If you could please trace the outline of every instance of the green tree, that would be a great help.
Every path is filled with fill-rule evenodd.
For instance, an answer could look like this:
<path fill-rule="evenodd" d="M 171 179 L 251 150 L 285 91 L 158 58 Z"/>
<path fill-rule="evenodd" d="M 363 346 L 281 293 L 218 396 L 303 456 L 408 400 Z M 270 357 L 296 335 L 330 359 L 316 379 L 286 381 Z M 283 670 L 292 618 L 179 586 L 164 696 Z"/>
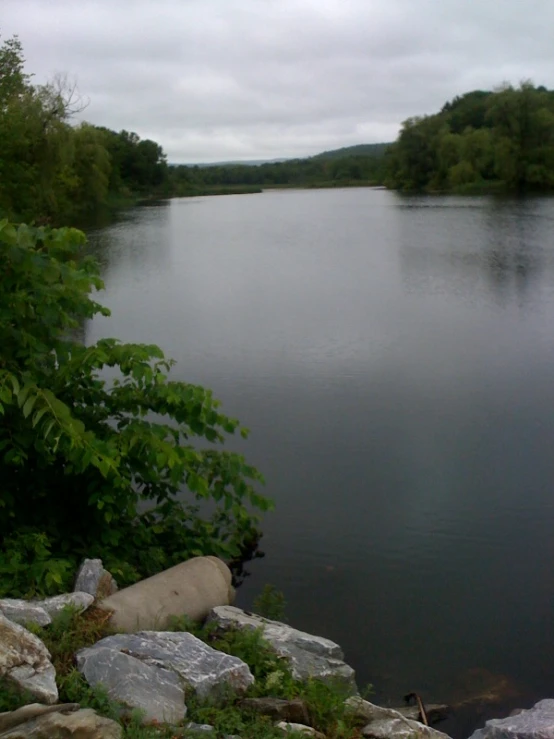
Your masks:
<path fill-rule="evenodd" d="M 494 168 L 494 147 L 493 134 L 489 128 L 474 129 L 468 128 L 464 133 L 462 139 L 462 155 L 464 160 L 470 163 L 474 170 L 482 180 L 493 179 L 495 175 Z"/>
<path fill-rule="evenodd" d="M 0 504 L 0 595 L 47 592 L 68 586 L 78 561 L 84 556 L 99 557 L 126 583 L 198 554 L 215 554 L 229 559 L 238 558 L 259 536 L 254 508 L 266 511 L 270 502 L 255 490 L 261 475 L 239 455 L 219 448 L 227 434 L 246 433 L 236 421 L 223 414 L 209 389 L 169 379 L 171 363 L 156 346 L 122 344 L 110 338 L 88 347 L 71 338 L 86 319 L 110 313 L 91 298 L 89 292 L 103 288 L 94 262 L 81 256 L 85 240 L 81 231 L 16 226 L 0 221 L 0 268 L 4 279 L 0 297 L 0 458 L 2 485 Z"/>
<path fill-rule="evenodd" d="M 110 174 L 112 169 L 108 152 L 103 144 L 103 137 L 96 127 L 83 123 L 73 131 L 73 144 L 74 148 L 72 166 L 69 173 L 70 181 L 67 188 L 71 195 L 77 202 L 85 204 L 88 210 L 95 211 L 108 200 Z"/>
<path fill-rule="evenodd" d="M 434 186 L 438 186 L 440 182 L 440 170 L 438 156 L 438 144 L 444 129 L 444 122 L 441 116 L 428 116 L 407 119 L 403 124 L 397 141 L 392 148 L 392 154 L 389 161 L 389 180 L 393 186 L 403 190 L 421 190 Z"/>
<path fill-rule="evenodd" d="M 550 190 L 554 185 L 554 94 L 543 87 L 534 87 L 531 82 L 524 82 L 517 89 L 508 84 L 493 92 L 475 91 L 463 95 L 444 105 L 439 114 L 410 120 L 405 123 L 387 158 L 387 183 L 396 188 L 408 190 L 433 190 L 443 188 L 456 188 L 474 183 L 485 186 L 504 187 L 507 191 Z"/>
<path fill-rule="evenodd" d="M 30 78 L 24 71 L 24 62 L 23 49 L 17 35 L 4 41 L 0 47 L 0 110 L 4 109 L 11 100 L 24 94 L 28 86 Z"/>

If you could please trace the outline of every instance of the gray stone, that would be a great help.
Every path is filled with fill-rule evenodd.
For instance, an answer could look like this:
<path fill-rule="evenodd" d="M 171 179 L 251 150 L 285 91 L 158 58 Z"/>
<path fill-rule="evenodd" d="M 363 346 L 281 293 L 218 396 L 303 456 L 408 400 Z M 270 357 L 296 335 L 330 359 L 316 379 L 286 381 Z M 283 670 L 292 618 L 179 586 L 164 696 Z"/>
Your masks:
<path fill-rule="evenodd" d="M 354 670 L 344 662 L 344 655 L 340 646 L 328 639 L 303 632 L 282 623 L 244 612 L 240 609 L 230 606 L 222 606 L 212 609 L 208 620 L 215 623 L 222 629 L 238 628 L 261 629 L 264 638 L 278 654 L 288 660 L 294 678 L 298 680 L 313 678 L 328 682 L 340 681 L 352 694 L 357 693 Z"/>
<path fill-rule="evenodd" d="M 86 610 L 94 600 L 93 596 L 82 592 L 76 592 L 55 596 L 42 600 L 0 599 L 0 613 L 13 622 L 23 625 L 32 623 L 43 627 L 49 625 L 54 617 L 69 605 L 80 611 Z"/>
<path fill-rule="evenodd" d="M 248 698 L 244 699 L 238 703 L 238 707 L 243 710 L 267 716 L 276 721 L 281 720 L 287 722 L 309 725 L 310 722 L 307 704 L 301 699 L 286 700 L 270 697 L 262 697 L 258 698 Z"/>
<path fill-rule="evenodd" d="M 29 624 L 35 624 L 42 627 L 51 624 L 51 617 L 39 602 L 30 601 L 19 599 L 4 598 L 0 600 L 0 613 L 11 621 L 22 625 Z"/>
<path fill-rule="evenodd" d="M 325 739 L 324 735 L 313 728 L 302 724 L 282 721 L 274 725 L 285 733 L 299 733 L 315 739 Z"/>
<path fill-rule="evenodd" d="M 484 727 L 475 731 L 469 739 L 554 739 L 554 699 L 546 699 L 539 702 L 529 709 L 522 711 L 516 715 L 501 719 L 494 719 L 487 721 Z"/>
<path fill-rule="evenodd" d="M 144 720 L 177 723 L 185 717 L 186 709 L 183 690 L 176 674 L 160 667 L 148 664 L 125 652 L 103 646 L 104 639 L 94 646 L 77 652 L 76 659 L 78 668 L 91 686 L 102 684 L 111 698 L 131 708 L 140 709 L 144 714 Z"/>
<path fill-rule="evenodd" d="M 55 670 L 50 660 L 50 654 L 42 641 L 22 626 L 11 621 L 0 613 L 0 677 L 4 677 L 12 681 L 23 691 L 27 691 L 42 702 L 49 704 L 55 703 L 59 697 L 55 679 Z"/>
<path fill-rule="evenodd" d="M 94 597 L 86 592 L 79 591 L 51 597 L 38 602 L 39 605 L 46 611 L 50 618 L 54 618 L 68 606 L 79 612 L 85 611 L 94 601 Z"/>
<path fill-rule="evenodd" d="M 216 699 L 230 690 L 236 694 L 244 693 L 255 682 L 249 668 L 242 660 L 211 648 L 188 632 L 140 632 L 136 634 L 122 634 L 106 637 L 92 647 L 77 653 L 78 666 L 83 659 L 89 659 L 91 654 L 98 650 L 105 650 L 116 653 L 124 653 L 145 665 L 172 671 L 186 687 L 192 688 L 200 699 Z"/>
<path fill-rule="evenodd" d="M 0 733 L 0 739 L 120 739 L 123 735 L 122 727 L 116 722 L 98 715 L 91 709 L 75 710 L 71 708 L 69 713 L 66 712 L 67 706 L 52 706 L 50 711 L 40 711 L 41 706 L 25 706 L 21 711 L 29 708 L 34 709 L 28 719 L 18 723 Z M 7 715 L 1 713 L 0 718 Z"/>
<path fill-rule="evenodd" d="M 358 697 L 352 697 L 347 700 L 346 705 L 354 718 L 364 725 L 361 731 L 362 735 L 374 739 L 448 739 L 447 735 L 418 722 L 405 717 L 394 709 L 380 707 Z"/>
<path fill-rule="evenodd" d="M 424 706 L 428 720 L 431 725 L 438 723 L 448 717 L 453 710 L 450 706 L 443 704 L 428 704 Z M 394 707 L 392 708 L 406 718 L 418 721 L 421 721 L 421 717 L 419 708 L 416 704 L 412 706 Z"/>
<path fill-rule="evenodd" d="M 210 556 L 193 558 L 124 589 L 106 598 L 98 606 L 112 612 L 110 623 L 119 632 L 135 632 L 141 630 L 162 630 L 168 626 L 172 618 L 186 616 L 194 620 L 201 620 L 205 618 L 212 607 L 231 603 L 234 597 L 231 572 L 223 560 Z"/>
<path fill-rule="evenodd" d="M 78 570 L 74 590 L 77 592 L 84 592 L 89 594 L 96 598 L 102 598 L 114 594 L 118 589 L 116 581 L 110 573 L 104 569 L 103 564 L 101 559 L 85 559 Z"/>
<path fill-rule="evenodd" d="M 190 732 L 194 732 L 200 734 L 209 734 L 215 732 L 215 727 L 205 724 L 200 724 L 193 722 L 189 722 L 185 728 Z"/>

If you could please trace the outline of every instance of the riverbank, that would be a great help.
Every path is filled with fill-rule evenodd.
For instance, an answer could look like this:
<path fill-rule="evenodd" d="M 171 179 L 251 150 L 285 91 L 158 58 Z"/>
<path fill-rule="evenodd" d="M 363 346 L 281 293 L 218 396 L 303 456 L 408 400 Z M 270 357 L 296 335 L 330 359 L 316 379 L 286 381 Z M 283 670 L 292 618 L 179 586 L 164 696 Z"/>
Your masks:
<path fill-rule="evenodd" d="M 232 606 L 231 573 L 221 560 L 199 556 L 120 591 L 100 560 L 85 560 L 77 573 L 74 591 L 41 600 L 0 599 L 0 738 L 46 737 L 56 739 L 79 735 L 79 739 L 142 739 L 211 736 L 215 739 L 278 739 L 286 736 L 323 739 L 449 739 L 447 734 L 430 727 L 451 718 L 461 707 L 426 704 L 414 692 L 414 706 L 382 707 L 367 700 L 373 688 L 359 686 L 340 646 L 329 639 L 303 632 L 288 624 Z M 474 678 L 474 727 L 458 736 L 466 737 L 484 722 L 483 706 L 499 697 L 483 690 L 478 674 Z M 542 727 L 549 714 L 540 704 L 527 714 Z M 283 604 L 265 595 L 264 607 L 272 609 Z M 18 726 L 17 734 L 3 733 L 5 728 Z M 514 730 L 513 739 L 529 739 Z M 32 733 L 38 725 L 43 733 Z"/>
<path fill-rule="evenodd" d="M 352 180 L 337 180 L 316 182 L 280 184 L 228 185 L 192 189 L 183 191 L 177 194 L 171 195 L 168 199 L 182 197 L 193 197 L 213 195 L 256 194 L 266 191 L 285 190 L 296 190 L 354 188 L 372 188 L 382 186 L 381 181 L 371 180 Z M 148 204 L 147 200 L 138 204 Z"/>
<path fill-rule="evenodd" d="M 33 713 L 33 721 L 59 722 L 61 730 L 47 734 L 50 739 L 65 736 L 63 723 L 85 721 L 101 727 L 104 733 L 78 735 L 84 739 L 89 736 L 143 738 L 206 735 L 252 739 L 311 736 L 321 739 L 355 739 L 362 736 L 377 736 L 372 726 L 387 725 L 387 736 L 408 739 L 446 739 L 445 735 L 419 723 L 417 707 L 401 713 L 373 705 L 359 697 L 353 669 L 345 663 L 341 648 L 331 641 L 228 605 L 233 593 L 218 582 L 230 582 L 230 573 L 222 563 L 210 558 L 196 558 L 120 592 L 110 574 L 103 569 L 100 560 L 86 560 L 77 575 L 76 591 L 40 601 L 0 599 L 0 711 L 11 712 L 0 715 L 0 737 L 3 722 L 29 721 L 26 706 L 39 700 L 45 707 Z M 181 583 L 188 595 L 178 603 L 169 594 L 173 581 Z M 125 624 L 125 610 L 130 608 L 137 619 L 135 627 Z M 159 611 L 153 615 L 151 604 L 154 594 L 159 598 Z M 445 711 L 435 707 L 428 715 L 439 720 Z M 191 607 L 197 609 L 195 621 L 190 618 Z"/>

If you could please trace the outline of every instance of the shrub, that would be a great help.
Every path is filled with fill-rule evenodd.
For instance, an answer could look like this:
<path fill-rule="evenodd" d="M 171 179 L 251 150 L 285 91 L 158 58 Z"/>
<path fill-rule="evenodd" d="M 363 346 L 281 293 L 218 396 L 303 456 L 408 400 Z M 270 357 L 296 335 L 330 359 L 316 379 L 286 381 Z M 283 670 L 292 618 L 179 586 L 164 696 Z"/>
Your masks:
<path fill-rule="evenodd" d="M 258 520 L 252 509 L 269 510 L 271 502 L 256 491 L 262 475 L 240 455 L 220 448 L 228 434 L 248 434 L 238 421 L 221 413 L 210 389 L 169 379 L 172 363 L 156 345 L 123 344 L 108 338 L 86 347 L 74 337 L 95 314 L 110 315 L 90 294 L 103 288 L 96 262 L 83 256 L 84 234 L 74 229 L 50 229 L 0 222 L 0 269 L 4 280 L 0 300 L 0 453 L 1 485 L 0 510 L 0 596 L 45 594 L 67 587 L 81 557 L 99 557 L 124 584 L 196 555 L 212 554 L 233 560 L 244 551 L 244 543 L 259 539 Z M 211 514 L 200 516 L 198 502 L 210 501 Z"/>

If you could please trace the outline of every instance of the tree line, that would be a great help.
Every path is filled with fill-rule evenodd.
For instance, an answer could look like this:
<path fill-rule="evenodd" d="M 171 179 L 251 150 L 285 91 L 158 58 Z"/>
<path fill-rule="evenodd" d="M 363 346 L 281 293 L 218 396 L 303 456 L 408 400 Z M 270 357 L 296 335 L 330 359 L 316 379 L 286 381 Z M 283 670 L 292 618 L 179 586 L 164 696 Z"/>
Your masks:
<path fill-rule="evenodd" d="M 542 86 L 536 87 L 530 82 L 523 82 L 517 87 L 505 85 L 494 91 L 471 91 L 445 104 L 438 114 L 412 118 L 404 122 L 397 141 L 390 147 L 386 155 L 386 184 L 391 188 L 408 191 L 457 191 L 461 192 L 498 191 L 518 192 L 533 191 L 551 191 L 554 187 L 554 92 Z"/>
<path fill-rule="evenodd" d="M 236 192 L 257 192 L 269 187 L 324 187 L 382 185 L 405 191 L 549 191 L 554 188 L 554 92 L 526 81 L 517 87 L 506 85 L 495 91 L 474 90 L 451 100 L 436 114 L 410 118 L 404 122 L 395 143 L 349 147 L 309 158 L 257 164 L 169 165 L 161 145 L 127 130 L 117 131 L 87 123 L 73 124 L 75 116 L 83 111 L 84 102 L 66 76 L 58 76 L 45 85 L 36 85 L 24 69 L 24 53 L 18 37 L 12 37 L 0 45 L 0 217 L 46 224 L 79 223 L 103 207 L 130 204 L 142 199 Z"/>
<path fill-rule="evenodd" d="M 204 167 L 180 165 L 171 167 L 171 178 L 174 192 L 179 195 L 200 194 L 221 191 L 235 191 L 241 188 L 251 191 L 257 191 L 264 187 L 332 187 L 364 184 L 369 185 L 381 184 L 385 176 L 384 159 L 381 153 L 369 155 L 354 155 L 335 158 L 317 158 L 299 159 L 253 165 L 236 164 L 209 166 Z"/>
<path fill-rule="evenodd" d="M 167 195 L 170 191 L 167 160 L 160 145 L 153 141 L 140 139 L 137 134 L 125 131 L 118 132 L 86 123 L 71 125 L 72 118 L 83 110 L 84 101 L 67 78 L 59 75 L 45 85 L 32 85 L 32 76 L 25 73 L 23 49 L 18 37 L 13 37 L 0 44 L 0 200 L 0 216 L 18 220 L 33 220 L 44 223 L 71 223 L 109 203 L 125 202 L 138 196 Z"/>

